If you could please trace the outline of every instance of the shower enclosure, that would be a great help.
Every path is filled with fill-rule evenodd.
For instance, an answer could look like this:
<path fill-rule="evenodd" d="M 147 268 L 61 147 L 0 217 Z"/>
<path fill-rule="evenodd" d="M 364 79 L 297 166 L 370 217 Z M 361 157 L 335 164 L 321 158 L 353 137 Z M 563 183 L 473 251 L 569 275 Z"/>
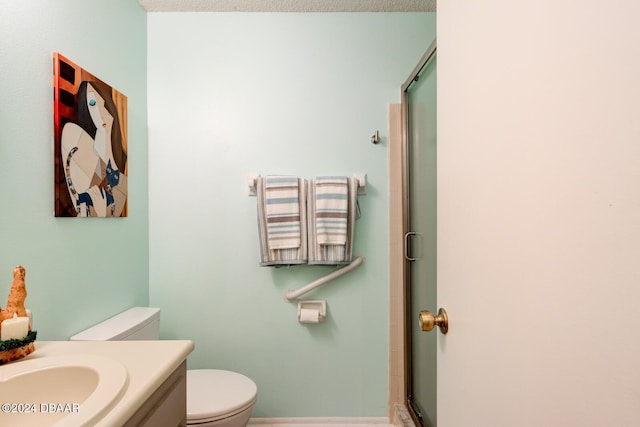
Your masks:
<path fill-rule="evenodd" d="M 426 310 L 436 313 L 437 258 L 436 253 L 437 197 L 436 188 L 437 168 L 436 95 L 436 42 L 434 41 L 402 87 L 403 142 L 404 146 L 404 245 L 406 289 L 405 352 L 405 376 L 407 408 L 418 426 L 436 427 L 437 423 L 437 386 L 436 369 L 437 333 L 423 331 L 433 325 L 419 324 L 419 319 L 425 320 Z"/>

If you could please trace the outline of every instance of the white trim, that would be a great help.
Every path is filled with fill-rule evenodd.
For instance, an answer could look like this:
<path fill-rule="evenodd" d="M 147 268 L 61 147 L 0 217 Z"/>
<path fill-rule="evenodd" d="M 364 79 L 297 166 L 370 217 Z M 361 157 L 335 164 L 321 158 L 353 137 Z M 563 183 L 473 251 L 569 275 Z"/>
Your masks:
<path fill-rule="evenodd" d="M 251 418 L 247 427 L 351 427 L 355 426 L 362 427 L 391 427 L 388 417 L 292 417 L 290 418 Z"/>

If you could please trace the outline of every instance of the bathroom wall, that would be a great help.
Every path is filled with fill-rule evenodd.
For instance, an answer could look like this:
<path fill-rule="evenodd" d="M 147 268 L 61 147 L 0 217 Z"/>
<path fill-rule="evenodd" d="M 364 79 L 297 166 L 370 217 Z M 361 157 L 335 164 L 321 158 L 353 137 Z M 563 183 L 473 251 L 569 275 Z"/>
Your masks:
<path fill-rule="evenodd" d="M 162 338 L 194 339 L 196 349 L 189 358 L 189 368 L 222 368 L 241 372 L 255 380 L 260 391 L 254 417 L 387 416 L 389 321 L 387 119 L 388 104 L 400 102 L 400 87 L 435 36 L 435 14 L 366 13 L 348 14 L 149 13 L 148 22 L 150 304 L 162 308 Z M 292 174 L 311 178 L 317 175 L 368 173 L 367 195 L 360 197 L 362 218 L 357 222 L 355 252 L 365 255 L 367 264 L 307 296 L 327 300 L 329 313 L 325 324 L 303 326 L 297 322 L 297 305 L 285 302 L 283 294 L 334 270 L 330 267 L 263 268 L 258 265 L 256 198 L 248 196 L 247 175 L 254 172 L 264 174 Z M 382 143 L 374 146 L 369 140 L 375 130 L 381 131 Z"/>
<path fill-rule="evenodd" d="M 39 339 L 51 340 L 66 339 L 72 334 L 130 306 L 148 303 L 148 204 L 146 102 L 146 12 L 133 0 L 102 0 L 89 2 L 81 0 L 27 1 L 0 0 L 0 141 L 0 306 L 4 307 L 12 280 L 12 268 L 20 263 L 27 268 L 27 305 L 32 309 Z M 52 54 L 58 51 L 128 96 L 129 122 L 129 217 L 120 219 L 91 219 L 55 218 L 53 212 L 53 143 Z"/>

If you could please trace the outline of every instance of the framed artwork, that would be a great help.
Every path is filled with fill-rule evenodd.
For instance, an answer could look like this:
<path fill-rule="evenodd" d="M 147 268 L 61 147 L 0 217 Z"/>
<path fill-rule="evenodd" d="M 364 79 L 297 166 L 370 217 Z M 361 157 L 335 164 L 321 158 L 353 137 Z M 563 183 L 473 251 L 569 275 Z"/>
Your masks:
<path fill-rule="evenodd" d="M 90 73 L 58 53 L 54 53 L 54 169 L 55 217 L 127 217 L 128 203 L 128 155 L 127 132 L 127 97 Z"/>

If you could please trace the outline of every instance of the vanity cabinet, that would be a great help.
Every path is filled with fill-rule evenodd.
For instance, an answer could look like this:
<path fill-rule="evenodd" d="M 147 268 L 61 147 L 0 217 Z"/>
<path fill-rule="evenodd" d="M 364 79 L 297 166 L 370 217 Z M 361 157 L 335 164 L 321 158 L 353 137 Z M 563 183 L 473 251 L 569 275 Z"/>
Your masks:
<path fill-rule="evenodd" d="M 161 385 L 142 405 L 132 417 L 125 423 L 123 427 L 132 427 L 136 426 L 149 427 L 169 427 L 186 426 L 186 361 L 184 361 Z"/>

